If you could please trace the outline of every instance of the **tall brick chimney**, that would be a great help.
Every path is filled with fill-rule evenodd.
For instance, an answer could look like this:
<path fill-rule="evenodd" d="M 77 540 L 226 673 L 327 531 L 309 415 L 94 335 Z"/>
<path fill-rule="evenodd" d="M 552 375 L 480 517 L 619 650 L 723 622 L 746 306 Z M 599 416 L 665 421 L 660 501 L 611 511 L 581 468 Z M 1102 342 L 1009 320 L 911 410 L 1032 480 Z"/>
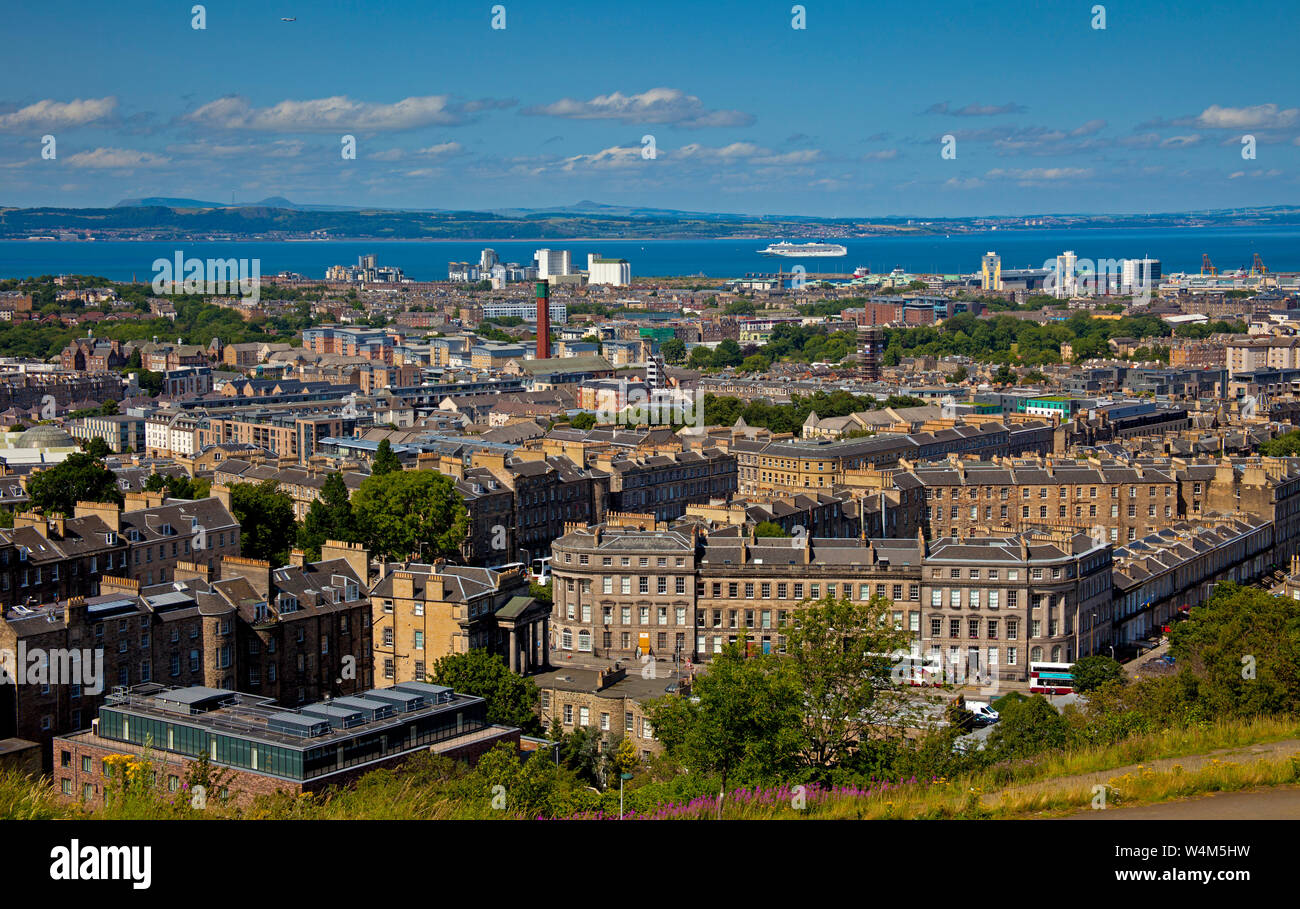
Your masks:
<path fill-rule="evenodd" d="M 536 359 L 545 359 L 550 357 L 549 308 L 549 284 L 545 281 L 538 281 L 535 286 L 535 296 L 537 303 L 537 328 Z"/>

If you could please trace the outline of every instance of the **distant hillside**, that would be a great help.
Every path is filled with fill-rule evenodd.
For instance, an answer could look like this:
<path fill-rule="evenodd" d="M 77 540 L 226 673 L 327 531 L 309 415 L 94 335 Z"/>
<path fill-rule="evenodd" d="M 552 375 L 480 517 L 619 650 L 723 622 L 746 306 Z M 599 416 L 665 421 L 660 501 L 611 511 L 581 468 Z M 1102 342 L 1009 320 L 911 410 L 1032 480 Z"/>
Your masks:
<path fill-rule="evenodd" d="M 0 239 L 56 234 L 62 231 L 90 233 L 105 238 L 180 240 L 217 236 L 245 238 L 324 237 L 343 239 L 457 239 L 461 240 L 684 239 L 728 236 L 832 239 L 897 234 L 913 235 L 998 230 L 1105 228 L 1233 227 L 1258 229 L 1300 226 L 1300 208 L 1280 206 L 1230 210 L 1136 215 L 1040 214 L 982 218 L 935 218 L 918 221 L 896 217 L 866 216 L 834 219 L 785 215 L 742 215 L 609 205 L 585 200 L 573 205 L 542 209 L 506 209 L 494 211 L 402 210 L 325 205 L 299 205 L 281 197 L 234 205 L 189 199 L 145 197 L 102 209 L 0 208 Z M 1025 228 L 1023 218 L 1036 218 L 1034 228 Z"/>

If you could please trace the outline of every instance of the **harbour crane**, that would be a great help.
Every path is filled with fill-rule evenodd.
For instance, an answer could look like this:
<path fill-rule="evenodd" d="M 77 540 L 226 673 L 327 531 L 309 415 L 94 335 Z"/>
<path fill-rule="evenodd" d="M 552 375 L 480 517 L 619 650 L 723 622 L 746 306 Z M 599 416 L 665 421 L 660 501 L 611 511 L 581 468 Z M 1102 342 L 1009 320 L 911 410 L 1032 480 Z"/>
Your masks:
<path fill-rule="evenodd" d="M 1211 276 L 1217 276 L 1217 269 L 1213 264 L 1208 254 L 1203 254 L 1202 264 L 1200 273 L 1203 276 L 1207 274 Z"/>
<path fill-rule="evenodd" d="M 1262 260 L 1261 256 L 1256 252 L 1253 257 L 1253 261 L 1250 273 L 1252 275 L 1267 275 L 1268 271 Z"/>

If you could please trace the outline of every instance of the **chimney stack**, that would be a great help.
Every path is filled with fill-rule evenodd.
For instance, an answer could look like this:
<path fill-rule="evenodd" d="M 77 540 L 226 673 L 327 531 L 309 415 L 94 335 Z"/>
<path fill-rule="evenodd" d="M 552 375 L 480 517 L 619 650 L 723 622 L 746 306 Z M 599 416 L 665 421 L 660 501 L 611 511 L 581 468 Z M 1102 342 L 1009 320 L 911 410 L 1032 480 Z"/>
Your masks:
<path fill-rule="evenodd" d="M 549 284 L 545 281 L 538 281 L 535 286 L 535 296 L 537 303 L 537 323 L 536 359 L 548 359 L 550 355 L 549 308 Z"/>

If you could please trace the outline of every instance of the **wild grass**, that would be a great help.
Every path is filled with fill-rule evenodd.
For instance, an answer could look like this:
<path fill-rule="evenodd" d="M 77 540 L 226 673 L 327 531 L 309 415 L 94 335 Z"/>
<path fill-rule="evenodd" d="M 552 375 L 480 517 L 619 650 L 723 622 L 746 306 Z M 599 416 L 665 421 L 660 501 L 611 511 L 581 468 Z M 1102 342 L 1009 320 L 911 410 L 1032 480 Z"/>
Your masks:
<path fill-rule="evenodd" d="M 726 794 L 721 817 L 732 820 L 1017 818 L 1069 813 L 1090 807 L 1104 784 L 1106 807 L 1153 803 L 1219 791 L 1232 791 L 1300 782 L 1300 756 L 1286 758 L 1227 755 L 1211 757 L 1190 771 L 1181 766 L 1150 767 L 1149 763 L 1300 737 L 1300 721 L 1293 717 L 1264 717 L 1133 736 L 1116 744 L 1075 749 L 958 777 L 865 782 L 855 786 L 780 785 L 765 787 L 739 787 Z M 417 762 L 404 769 L 376 770 L 351 787 L 318 795 L 267 795 L 244 807 L 211 799 L 203 811 L 191 806 L 188 792 L 165 793 L 150 776 L 148 762 L 128 761 L 115 774 L 116 789 L 105 805 L 91 812 L 56 793 L 48 781 L 11 771 L 0 774 L 0 819 L 175 819 L 222 818 L 332 820 L 373 819 L 462 819 L 518 816 L 494 809 L 482 781 L 462 768 Z M 698 785 L 675 800 L 651 803 L 629 796 L 625 818 L 659 820 L 716 818 L 716 794 Z M 586 801 L 539 813 L 571 819 L 611 819 L 619 816 L 606 797 Z M 1105 771 L 1132 768 L 1107 779 Z"/>

